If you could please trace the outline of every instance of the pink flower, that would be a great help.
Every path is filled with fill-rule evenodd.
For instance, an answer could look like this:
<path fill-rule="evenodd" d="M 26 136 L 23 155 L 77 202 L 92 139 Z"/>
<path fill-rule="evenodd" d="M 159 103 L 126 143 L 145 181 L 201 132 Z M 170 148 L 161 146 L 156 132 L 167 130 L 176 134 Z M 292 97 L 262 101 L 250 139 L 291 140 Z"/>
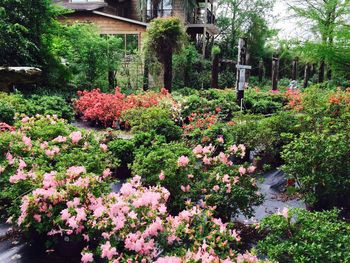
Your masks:
<path fill-rule="evenodd" d="M 162 170 L 159 176 L 159 178 L 162 182 L 165 178 L 165 175 L 163 171 Z"/>
<path fill-rule="evenodd" d="M 194 178 L 194 175 L 193 174 L 189 174 L 186 176 L 190 179 Z"/>
<path fill-rule="evenodd" d="M 180 187 L 183 192 L 189 192 L 191 188 L 190 185 L 185 186 L 181 185 L 181 187 Z"/>
<path fill-rule="evenodd" d="M 100 143 L 100 148 L 103 152 L 107 152 L 108 148 L 108 146 L 107 145 L 102 143 L 101 145 Z"/>
<path fill-rule="evenodd" d="M 229 147 L 229 151 L 235 153 L 238 151 L 238 147 L 235 145 L 233 145 Z"/>
<path fill-rule="evenodd" d="M 73 176 L 74 177 L 78 176 L 83 173 L 86 173 L 86 170 L 84 166 L 73 166 L 67 169 L 67 175 Z"/>
<path fill-rule="evenodd" d="M 54 140 L 53 138 L 53 142 L 57 142 L 61 143 L 66 142 L 67 138 L 62 136 L 60 136 L 56 137 Z"/>
<path fill-rule="evenodd" d="M 244 175 L 246 172 L 246 168 L 245 168 L 241 166 L 239 169 L 239 171 L 240 175 Z"/>
<path fill-rule="evenodd" d="M 29 117 L 25 116 L 27 117 L 22 118 L 21 122 L 23 123 L 27 123 L 29 121 Z"/>
<path fill-rule="evenodd" d="M 112 173 L 110 169 L 108 168 L 104 170 L 102 174 L 102 177 L 105 178 L 109 177 Z"/>
<path fill-rule="evenodd" d="M 212 160 L 212 158 L 209 158 L 205 155 L 203 159 L 203 163 L 207 165 L 210 165 Z"/>
<path fill-rule="evenodd" d="M 183 167 L 187 166 L 189 163 L 189 158 L 185 156 L 180 156 L 182 157 L 179 157 L 177 164 L 178 166 Z"/>
<path fill-rule="evenodd" d="M 37 214 L 36 213 L 33 217 L 35 220 L 36 221 L 40 223 L 41 221 L 41 215 Z"/>
<path fill-rule="evenodd" d="M 219 191 L 220 187 L 217 185 L 216 184 L 213 188 L 213 189 L 215 192 Z"/>
<path fill-rule="evenodd" d="M 217 141 L 220 143 L 224 143 L 224 139 L 222 135 L 220 135 L 219 137 L 218 135 Z"/>
<path fill-rule="evenodd" d="M 28 137 L 24 135 L 23 134 L 22 140 L 24 144 L 30 148 L 32 147 L 31 139 Z"/>
<path fill-rule="evenodd" d="M 172 256 L 167 256 L 165 257 L 156 259 L 158 260 L 156 261 L 154 262 L 156 263 L 182 263 L 182 259 L 178 257 Z"/>
<path fill-rule="evenodd" d="M 93 254 L 91 253 L 81 253 L 82 257 L 81 260 L 83 263 L 87 263 L 92 262 L 94 261 L 93 256 Z"/>
<path fill-rule="evenodd" d="M 115 247 L 111 247 L 111 245 L 109 241 L 108 241 L 103 245 L 101 245 L 102 254 L 101 255 L 102 258 L 108 258 L 110 261 L 113 257 L 113 256 L 117 255 L 117 252 Z"/>
<path fill-rule="evenodd" d="M 46 141 L 42 142 L 40 145 L 40 149 L 44 150 L 45 149 L 48 147 L 48 142 Z"/>
<path fill-rule="evenodd" d="M 230 181 L 230 178 L 228 174 L 225 174 L 222 179 L 222 182 L 227 183 L 231 182 Z"/>
<path fill-rule="evenodd" d="M 253 173 L 256 169 L 256 167 L 254 166 L 249 166 L 247 169 L 248 173 Z"/>
<path fill-rule="evenodd" d="M 17 168 L 21 169 L 25 168 L 27 166 L 25 162 L 21 159 L 19 161 L 19 167 Z"/>
<path fill-rule="evenodd" d="M 193 153 L 198 156 L 199 155 L 201 155 L 203 151 L 203 147 L 201 145 L 197 145 L 193 150 Z"/>
<path fill-rule="evenodd" d="M 7 152 L 6 157 L 6 159 L 9 163 L 11 166 L 14 162 L 14 161 L 13 157 L 11 153 Z"/>
<path fill-rule="evenodd" d="M 79 131 L 75 132 L 72 132 L 69 136 L 71 139 L 73 144 L 77 144 L 82 138 L 82 133 Z"/>

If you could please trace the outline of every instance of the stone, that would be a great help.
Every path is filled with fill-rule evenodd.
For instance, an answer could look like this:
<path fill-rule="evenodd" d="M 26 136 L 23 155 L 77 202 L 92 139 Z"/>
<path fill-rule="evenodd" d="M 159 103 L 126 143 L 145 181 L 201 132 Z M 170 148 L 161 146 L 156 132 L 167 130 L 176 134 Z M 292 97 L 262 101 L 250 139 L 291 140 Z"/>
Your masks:
<path fill-rule="evenodd" d="M 18 84 L 34 84 L 39 82 L 42 74 L 42 70 L 38 68 L 32 67 L 0 67 L 0 91 L 9 92 L 12 90 L 13 85 Z"/>

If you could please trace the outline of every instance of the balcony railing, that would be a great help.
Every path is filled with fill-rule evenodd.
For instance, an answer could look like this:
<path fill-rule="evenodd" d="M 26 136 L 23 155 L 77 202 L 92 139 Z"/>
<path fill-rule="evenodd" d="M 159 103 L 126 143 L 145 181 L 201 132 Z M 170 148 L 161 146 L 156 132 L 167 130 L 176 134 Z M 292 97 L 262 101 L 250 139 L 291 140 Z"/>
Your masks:
<path fill-rule="evenodd" d="M 196 11 L 194 18 L 195 16 L 194 23 L 197 24 L 203 24 L 205 23 L 210 24 L 214 24 L 215 22 L 215 16 L 208 8 L 207 11 L 207 18 L 205 22 L 205 9 L 197 9 L 197 13 Z"/>
<path fill-rule="evenodd" d="M 173 13 L 173 9 L 155 9 L 157 10 L 152 9 L 148 9 L 146 12 L 147 17 L 146 17 L 148 22 L 149 21 L 157 17 L 164 17 L 171 16 Z"/>

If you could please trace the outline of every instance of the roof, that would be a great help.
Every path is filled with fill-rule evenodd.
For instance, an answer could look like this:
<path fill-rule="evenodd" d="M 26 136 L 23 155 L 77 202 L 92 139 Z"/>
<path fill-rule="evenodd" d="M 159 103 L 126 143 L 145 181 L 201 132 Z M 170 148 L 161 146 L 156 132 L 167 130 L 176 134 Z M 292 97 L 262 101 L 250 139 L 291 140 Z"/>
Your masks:
<path fill-rule="evenodd" d="M 131 19 L 119 16 L 113 15 L 106 13 L 98 11 L 92 11 L 92 13 L 103 16 L 118 20 L 135 24 L 147 27 L 148 25 L 148 23 L 146 23 Z"/>
<path fill-rule="evenodd" d="M 59 5 L 68 9 L 72 9 L 76 11 L 92 11 L 100 9 L 108 5 L 106 4 L 108 3 L 102 3 L 104 2 L 98 3 L 99 2 L 91 3 L 74 3 L 60 2 L 56 2 L 56 4 L 60 4 Z"/>

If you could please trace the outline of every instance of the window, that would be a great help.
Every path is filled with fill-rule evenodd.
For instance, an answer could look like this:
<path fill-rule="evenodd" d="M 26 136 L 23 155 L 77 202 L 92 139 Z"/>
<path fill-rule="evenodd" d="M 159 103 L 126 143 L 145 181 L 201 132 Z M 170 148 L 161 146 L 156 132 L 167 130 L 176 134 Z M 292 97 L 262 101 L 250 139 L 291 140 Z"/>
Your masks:
<path fill-rule="evenodd" d="M 122 34 L 118 34 L 108 35 L 110 36 L 114 36 L 118 38 L 122 39 L 122 48 L 124 49 L 125 55 L 125 56 L 134 54 L 137 52 L 139 44 L 139 36 L 138 34 L 128 33 L 123 34 L 121 33 Z M 106 37 L 108 36 L 106 35 L 100 35 Z"/>

